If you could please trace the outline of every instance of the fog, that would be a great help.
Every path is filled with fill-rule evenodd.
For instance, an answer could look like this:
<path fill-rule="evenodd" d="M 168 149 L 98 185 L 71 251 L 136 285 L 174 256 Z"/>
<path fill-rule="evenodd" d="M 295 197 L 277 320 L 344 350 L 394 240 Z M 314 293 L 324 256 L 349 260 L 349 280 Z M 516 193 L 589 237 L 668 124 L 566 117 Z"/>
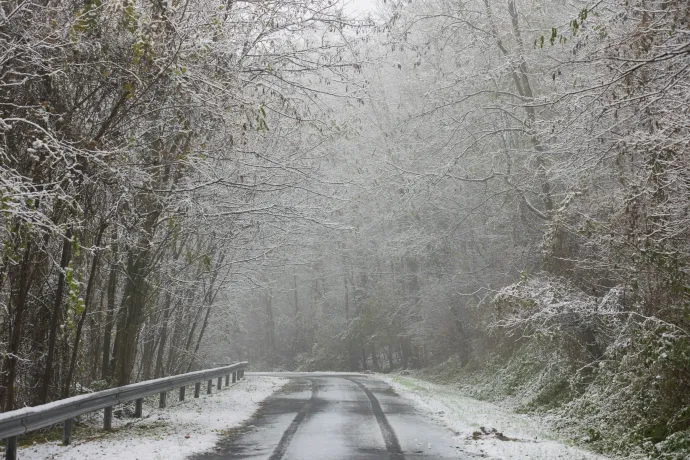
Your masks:
<path fill-rule="evenodd" d="M 69 396 L 84 388 L 105 388 L 247 359 L 254 370 L 413 372 L 420 369 L 454 379 L 490 399 L 520 395 L 530 408 L 553 409 L 579 433 L 595 432 L 600 450 L 644 448 L 688 435 L 690 401 L 688 287 L 689 233 L 689 7 L 682 1 L 489 0 L 226 2 L 103 2 L 50 1 L 44 5 L 7 1 L 0 6 L 0 249 L 0 403 L 4 411 Z"/>

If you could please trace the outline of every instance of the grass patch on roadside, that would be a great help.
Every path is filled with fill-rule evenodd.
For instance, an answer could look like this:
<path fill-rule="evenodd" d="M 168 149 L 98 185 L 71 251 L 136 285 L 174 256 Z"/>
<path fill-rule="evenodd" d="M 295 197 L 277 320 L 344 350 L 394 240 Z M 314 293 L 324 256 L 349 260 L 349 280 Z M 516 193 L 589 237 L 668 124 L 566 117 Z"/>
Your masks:
<path fill-rule="evenodd" d="M 106 438 L 122 431 L 129 432 L 138 436 L 142 436 L 155 437 L 160 435 L 155 430 L 167 427 L 168 423 L 158 420 L 154 421 L 150 421 L 145 418 L 141 419 L 133 419 L 125 423 L 118 427 L 113 427 L 110 431 L 106 431 L 94 425 L 82 423 L 73 423 L 72 428 L 72 441 L 87 442 Z M 17 441 L 18 447 L 28 447 L 36 444 L 51 443 L 58 443 L 62 444 L 63 430 L 62 423 L 48 428 L 31 432 L 25 435 L 19 436 Z"/>
<path fill-rule="evenodd" d="M 42 430 L 34 431 L 18 437 L 17 443 L 19 447 L 27 447 L 35 444 L 48 443 L 53 443 L 62 442 L 63 432 L 62 424 Z M 98 430 L 96 427 L 83 424 L 72 423 L 72 439 L 81 441 L 99 439 L 114 434 L 123 428 L 114 428 L 110 431 Z"/>
<path fill-rule="evenodd" d="M 391 375 L 392 380 L 397 383 L 408 389 L 418 391 L 423 391 L 426 389 L 419 385 L 410 379 L 404 377 L 399 375 Z"/>

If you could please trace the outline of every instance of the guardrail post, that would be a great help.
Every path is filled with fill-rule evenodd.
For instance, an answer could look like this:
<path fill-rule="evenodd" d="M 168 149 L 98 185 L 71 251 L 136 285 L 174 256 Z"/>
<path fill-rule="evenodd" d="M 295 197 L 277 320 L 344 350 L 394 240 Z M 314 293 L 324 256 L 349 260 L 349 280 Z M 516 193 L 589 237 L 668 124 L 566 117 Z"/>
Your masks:
<path fill-rule="evenodd" d="M 222 388 L 223 377 L 219 375 L 217 383 L 218 390 L 221 390 Z"/>
<path fill-rule="evenodd" d="M 160 392 L 159 408 L 165 408 L 166 406 L 166 400 L 167 392 L 163 391 L 164 392 Z"/>
<path fill-rule="evenodd" d="M 140 398 L 135 400 L 135 417 L 140 418 L 143 416 L 143 398 Z"/>
<path fill-rule="evenodd" d="M 237 372 L 233 372 L 232 375 L 232 383 L 236 383 L 237 379 Z"/>
<path fill-rule="evenodd" d="M 113 407 L 109 406 L 104 408 L 104 430 L 109 431 L 112 429 L 112 417 Z"/>
<path fill-rule="evenodd" d="M 212 379 L 209 379 L 207 383 L 207 394 L 212 394 Z"/>
<path fill-rule="evenodd" d="M 196 382 L 195 385 L 195 389 L 194 396 L 195 398 L 199 398 L 200 394 L 200 390 L 201 382 Z"/>
<path fill-rule="evenodd" d="M 186 386 L 182 386 L 184 387 L 180 387 L 179 394 L 179 399 L 180 401 L 184 401 L 185 400 Z"/>
<path fill-rule="evenodd" d="M 68 419 L 64 421 L 63 430 L 63 443 L 66 447 L 67 446 L 71 444 L 71 437 L 72 419 Z"/>
<path fill-rule="evenodd" d="M 9 460 L 16 460 L 17 448 L 17 438 L 18 437 L 15 436 L 8 438 L 6 440 L 6 459 Z"/>

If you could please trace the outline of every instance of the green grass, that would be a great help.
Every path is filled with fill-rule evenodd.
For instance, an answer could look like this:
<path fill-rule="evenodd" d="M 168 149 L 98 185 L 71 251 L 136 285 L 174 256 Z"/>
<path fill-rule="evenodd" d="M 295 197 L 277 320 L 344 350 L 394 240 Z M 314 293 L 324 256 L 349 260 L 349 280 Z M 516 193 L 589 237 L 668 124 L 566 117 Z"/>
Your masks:
<path fill-rule="evenodd" d="M 31 432 L 18 438 L 18 445 L 24 447 L 39 443 L 53 443 L 62 441 L 63 433 L 63 429 L 61 425 L 57 425 L 46 429 Z M 72 428 L 72 438 L 87 439 L 99 439 L 119 430 L 115 429 L 108 432 L 99 430 L 94 427 L 86 425 L 73 423 Z"/>
<path fill-rule="evenodd" d="M 140 419 L 134 419 L 122 426 L 105 431 L 97 427 L 80 423 L 73 423 L 72 428 L 72 440 L 89 441 L 105 438 L 123 430 L 130 431 L 138 435 L 155 437 L 157 435 L 152 431 L 169 425 L 162 421 L 157 421 L 149 423 L 135 423 Z M 18 437 L 18 446 L 25 447 L 35 444 L 62 442 L 63 430 L 62 425 L 56 425 L 49 428 L 32 432 Z"/>
<path fill-rule="evenodd" d="M 62 436 L 63 432 L 62 428 L 54 427 L 49 429 L 36 431 L 19 437 L 17 441 L 18 446 L 23 447 L 29 446 L 34 444 L 47 442 L 51 443 L 62 440 Z M 74 426 L 73 428 L 73 434 L 74 432 Z"/>
<path fill-rule="evenodd" d="M 392 378 L 392 380 L 408 389 L 420 391 L 421 390 L 425 390 L 425 388 L 417 384 L 411 380 L 399 375 L 394 375 L 390 377 Z"/>

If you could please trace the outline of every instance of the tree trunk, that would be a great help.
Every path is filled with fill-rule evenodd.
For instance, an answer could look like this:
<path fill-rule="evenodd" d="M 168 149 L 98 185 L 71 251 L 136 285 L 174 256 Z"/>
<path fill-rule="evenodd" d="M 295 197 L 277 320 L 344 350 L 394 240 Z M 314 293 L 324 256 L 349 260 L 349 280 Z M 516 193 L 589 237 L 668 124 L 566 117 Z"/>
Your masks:
<path fill-rule="evenodd" d="M 349 293 L 349 292 L 347 275 L 344 277 L 345 299 L 345 310 L 346 328 L 349 323 L 350 317 Z"/>
<path fill-rule="evenodd" d="M 206 307 L 206 313 L 204 319 L 195 347 L 192 357 L 187 368 L 187 372 L 191 371 L 192 367 L 196 361 L 197 354 L 204 334 L 207 327 L 210 315 L 211 309 L 210 305 Z"/>
<path fill-rule="evenodd" d="M 142 371 L 142 380 L 149 380 L 151 377 L 151 370 L 153 362 L 153 355 L 156 347 L 155 326 L 157 319 L 149 321 L 145 327 L 144 332 L 145 339 L 144 340 L 141 362 Z"/>
<path fill-rule="evenodd" d="M 118 316 L 116 338 L 114 346 L 114 381 L 117 386 L 129 385 L 137 353 L 137 345 L 145 307 L 147 286 L 145 271 L 147 267 L 150 254 L 148 249 L 137 251 L 129 250 L 127 269 L 127 279 L 125 287 L 123 306 L 120 311 Z"/>
<path fill-rule="evenodd" d="M 171 305 L 170 306 L 172 294 L 168 290 L 163 308 L 163 318 L 161 326 L 161 333 L 156 358 L 154 373 L 154 378 L 160 378 L 164 376 L 163 362 L 164 354 L 167 338 L 167 331 Z"/>
<path fill-rule="evenodd" d="M 348 281 L 347 272 L 344 277 L 345 299 L 345 308 L 346 330 L 349 332 L 346 335 L 346 347 L 350 369 L 351 373 L 355 371 L 357 367 L 355 354 L 353 349 L 353 345 L 349 335 L 350 319 L 350 302 Z"/>
<path fill-rule="evenodd" d="M 203 303 L 207 305 L 207 309 L 203 324 L 198 337 L 192 359 L 187 370 L 188 373 L 196 359 L 199 348 L 207 327 L 211 309 L 218 291 L 214 291 L 216 282 L 225 258 L 225 254 L 221 254 L 218 260 L 216 269 L 213 273 L 212 277 L 210 281 L 209 287 L 204 296 Z"/>
<path fill-rule="evenodd" d="M 298 295 L 298 291 L 297 276 L 293 272 L 293 289 L 295 314 L 294 318 L 295 322 L 294 352 L 299 353 L 304 349 L 304 330 L 302 322 L 300 309 Z"/>
<path fill-rule="evenodd" d="M 184 356 L 181 357 L 181 362 L 187 356 L 188 356 L 192 345 L 196 329 L 203 313 L 204 307 L 203 301 L 201 305 L 197 310 L 194 317 L 194 320 L 187 336 L 184 351 Z M 191 359 L 186 368 L 189 371 L 192 367 L 194 363 L 194 359 Z M 183 363 L 178 363 L 176 367 L 176 372 L 183 367 Z"/>
<path fill-rule="evenodd" d="M 298 299 L 298 290 L 297 279 L 296 274 L 293 274 L 293 282 L 294 296 L 295 316 L 299 318 L 300 311 Z"/>
<path fill-rule="evenodd" d="M 118 315 L 117 328 L 114 347 L 114 380 L 118 386 L 129 385 L 138 350 L 137 344 L 141 328 L 144 323 L 148 290 L 148 282 L 147 277 L 152 258 L 153 239 L 158 219 L 162 211 L 160 204 L 149 196 L 142 196 L 141 201 L 142 211 L 147 210 L 146 218 L 142 225 L 142 231 L 137 247 L 129 249 L 128 253 L 123 306 Z M 161 186 L 168 182 L 169 168 L 164 168 L 158 171 L 162 176 L 158 182 Z M 162 151 L 160 147 L 155 151 Z"/>
<path fill-rule="evenodd" d="M 409 364 L 410 358 L 410 352 L 408 344 L 407 344 L 405 339 L 403 339 L 400 346 L 401 350 L 402 365 L 403 369 L 407 369 Z"/>
<path fill-rule="evenodd" d="M 111 343 L 115 306 L 117 287 L 117 269 L 118 247 L 117 240 L 118 238 L 117 229 L 114 227 L 112 237 L 112 249 L 111 249 L 113 260 L 111 264 L 108 284 L 107 303 L 103 341 L 101 372 L 101 379 L 109 381 L 111 377 L 111 369 L 110 365 L 111 357 Z"/>
<path fill-rule="evenodd" d="M 94 255 L 86 291 L 84 298 L 84 308 L 77 327 L 74 344 L 68 371 L 62 394 L 62 398 L 68 398 L 71 384 L 77 359 L 83 326 L 91 303 L 91 298 L 95 282 L 100 261 L 101 253 L 99 248 L 101 244 L 103 234 L 106 228 L 104 223 L 99 229 L 95 243 L 96 251 Z"/>
<path fill-rule="evenodd" d="M 65 272 L 71 258 L 72 236 L 73 233 L 71 225 L 67 231 L 63 243 L 60 263 L 60 267 L 54 300 L 50 323 L 48 348 L 47 352 L 46 363 L 39 396 L 40 403 L 44 404 L 48 402 L 49 388 L 51 383 L 54 364 L 55 350 L 58 330 L 58 323 L 61 318 L 65 280 Z"/>
<path fill-rule="evenodd" d="M 90 358 L 90 370 L 89 374 L 91 382 L 100 378 L 102 355 L 103 333 L 101 326 L 105 321 L 105 311 L 104 300 L 107 296 L 101 288 L 98 292 L 98 300 L 93 304 L 98 306 L 98 314 L 90 316 L 90 322 L 89 326 L 90 332 L 88 335 L 90 344 L 88 348 L 91 353 Z"/>
<path fill-rule="evenodd" d="M 380 370 L 376 354 L 376 349 L 374 345 L 371 346 L 371 347 L 372 367 L 374 371 L 378 371 Z"/>
<path fill-rule="evenodd" d="M 171 345 L 168 354 L 165 367 L 161 372 L 165 372 L 169 375 L 174 374 L 173 363 L 178 359 L 179 351 L 179 347 L 173 345 L 173 344 L 180 343 L 182 339 L 182 335 L 183 321 L 185 316 L 184 314 L 184 310 L 181 309 L 179 313 L 173 322 L 174 326 L 172 330 L 171 340 L 170 341 Z"/>
<path fill-rule="evenodd" d="M 23 323 L 29 289 L 33 278 L 30 275 L 30 269 L 33 243 L 29 241 L 26 247 L 18 275 L 18 285 L 13 320 L 10 331 L 10 342 L 3 359 L 4 381 L 0 388 L 0 400 L 5 411 L 9 411 L 14 409 L 15 389 L 14 385 L 16 377 L 17 363 L 20 345 L 23 329 Z"/>
<path fill-rule="evenodd" d="M 272 304 L 272 295 L 270 291 L 266 295 L 265 302 L 267 322 L 266 323 L 266 341 L 268 362 L 271 367 L 274 365 L 275 353 L 275 343 L 274 318 Z"/>

